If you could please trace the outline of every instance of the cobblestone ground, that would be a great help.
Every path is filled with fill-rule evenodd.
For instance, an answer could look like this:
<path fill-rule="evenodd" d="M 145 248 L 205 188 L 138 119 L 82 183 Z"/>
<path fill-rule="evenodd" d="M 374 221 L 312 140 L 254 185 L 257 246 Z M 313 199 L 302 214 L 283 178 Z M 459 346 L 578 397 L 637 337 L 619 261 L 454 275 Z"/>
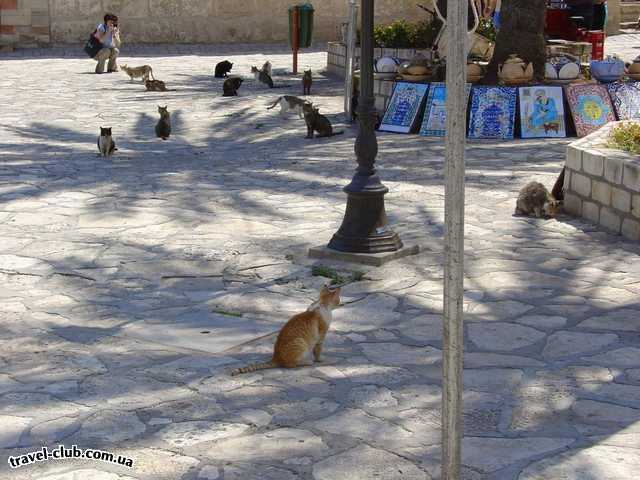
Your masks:
<path fill-rule="evenodd" d="M 345 278 L 360 269 L 365 277 L 343 288 L 344 307 L 337 310 L 321 365 L 292 371 L 272 370 L 230 378 L 229 368 L 267 356 L 273 336 L 243 343 L 277 329 L 288 316 L 307 307 L 326 279 L 312 276 L 307 248 L 327 242 L 342 220 L 346 196 L 340 191 L 352 176 L 354 130 L 341 121 L 340 83 L 321 74 L 326 55 L 318 51 L 302 54 L 300 66 L 314 69 L 313 99 L 346 134 L 332 139 L 306 140 L 303 120 L 281 117 L 264 107 L 280 94 L 300 92 L 299 79 L 283 74 L 291 65 L 284 48 L 260 49 L 180 49 L 143 49 L 121 62 L 152 64 L 156 75 L 176 91 L 150 94 L 123 74 L 90 75 L 95 63 L 84 58 L 0 57 L 0 313 L 0 479 L 176 480 L 196 478 L 234 480 L 439 479 L 443 198 L 443 143 L 416 136 L 380 134 L 379 170 L 390 192 L 386 199 L 390 221 L 403 238 L 423 244 L 424 252 L 377 269 L 334 264 Z M 561 169 L 566 141 L 516 141 L 507 143 L 470 142 L 467 160 L 465 403 L 464 478 L 476 480 L 630 480 L 640 470 L 640 247 L 574 218 L 542 220 L 512 217 L 517 190 L 530 179 L 552 185 Z M 132 470 L 93 460 L 50 461 L 11 470 L 7 458 L 60 444 L 106 450 L 135 459 Z M 211 78 L 213 64 L 228 56 L 234 63 L 234 71 L 247 77 L 238 98 L 221 98 L 221 82 Z M 249 66 L 272 60 L 281 90 L 265 90 L 248 77 Z M 96 136 L 100 126 L 112 126 L 120 150 L 109 161 L 96 157 Z M 167 105 L 173 116 L 174 134 L 164 143 L 153 136 L 157 105 Z"/>

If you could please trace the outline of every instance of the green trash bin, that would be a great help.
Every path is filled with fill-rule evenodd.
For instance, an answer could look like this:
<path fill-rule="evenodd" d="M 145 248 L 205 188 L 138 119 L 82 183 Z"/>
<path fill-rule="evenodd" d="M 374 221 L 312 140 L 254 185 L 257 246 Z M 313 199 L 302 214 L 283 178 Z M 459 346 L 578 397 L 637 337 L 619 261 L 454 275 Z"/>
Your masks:
<path fill-rule="evenodd" d="M 299 9 L 299 48 L 306 48 L 311 47 L 313 30 L 314 8 L 310 3 L 305 3 L 289 7 L 288 11 L 289 17 L 289 42 L 292 47 L 293 45 L 293 34 L 294 30 L 293 26 L 294 8 L 297 6 Z"/>

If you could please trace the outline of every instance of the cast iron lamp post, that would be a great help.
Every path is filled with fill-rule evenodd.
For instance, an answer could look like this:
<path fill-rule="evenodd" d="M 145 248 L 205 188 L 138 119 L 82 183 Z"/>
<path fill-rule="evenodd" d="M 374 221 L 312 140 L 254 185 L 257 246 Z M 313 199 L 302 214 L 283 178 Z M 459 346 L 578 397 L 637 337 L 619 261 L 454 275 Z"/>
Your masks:
<path fill-rule="evenodd" d="M 344 189 L 348 196 L 346 209 L 342 225 L 329 242 L 328 247 L 338 251 L 358 253 L 377 253 L 401 250 L 403 245 L 398 235 L 388 226 L 383 196 L 390 190 L 382 184 L 374 166 L 378 148 L 375 130 L 376 117 L 375 102 L 373 92 L 373 46 L 374 0 L 362 0 L 361 11 L 361 23 L 362 27 L 361 44 L 360 93 L 357 111 L 359 124 L 359 131 L 355 144 L 355 150 L 358 166 L 351 182 Z"/>

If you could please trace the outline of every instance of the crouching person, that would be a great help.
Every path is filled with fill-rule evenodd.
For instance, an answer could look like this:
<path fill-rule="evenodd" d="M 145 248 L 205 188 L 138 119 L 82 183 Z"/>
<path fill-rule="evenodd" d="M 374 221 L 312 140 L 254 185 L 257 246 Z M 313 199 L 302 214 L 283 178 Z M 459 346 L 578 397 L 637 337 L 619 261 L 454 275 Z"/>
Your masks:
<path fill-rule="evenodd" d="M 95 73 L 99 74 L 104 73 L 105 65 L 108 61 L 107 68 L 107 73 L 118 72 L 117 61 L 117 57 L 119 53 L 119 48 L 121 43 L 118 25 L 118 16 L 107 13 L 104 17 L 104 23 L 98 25 L 94 34 L 97 40 L 102 44 L 102 48 L 98 52 L 94 58 L 97 62 Z"/>

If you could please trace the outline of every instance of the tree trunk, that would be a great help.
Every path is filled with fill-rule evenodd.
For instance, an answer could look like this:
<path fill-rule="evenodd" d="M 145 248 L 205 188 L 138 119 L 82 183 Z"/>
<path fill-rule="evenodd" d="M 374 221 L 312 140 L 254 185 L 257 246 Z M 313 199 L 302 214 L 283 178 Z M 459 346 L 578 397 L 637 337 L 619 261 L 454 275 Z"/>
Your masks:
<path fill-rule="evenodd" d="M 497 84 L 498 65 L 503 63 L 510 54 L 516 54 L 527 62 L 533 62 L 535 79 L 541 81 L 544 77 L 546 57 L 546 45 L 544 37 L 544 29 L 546 4 L 545 0 L 503 0 L 500 14 L 501 26 L 496 37 L 496 43 L 493 57 L 488 67 L 487 74 L 484 79 L 485 84 Z"/>

